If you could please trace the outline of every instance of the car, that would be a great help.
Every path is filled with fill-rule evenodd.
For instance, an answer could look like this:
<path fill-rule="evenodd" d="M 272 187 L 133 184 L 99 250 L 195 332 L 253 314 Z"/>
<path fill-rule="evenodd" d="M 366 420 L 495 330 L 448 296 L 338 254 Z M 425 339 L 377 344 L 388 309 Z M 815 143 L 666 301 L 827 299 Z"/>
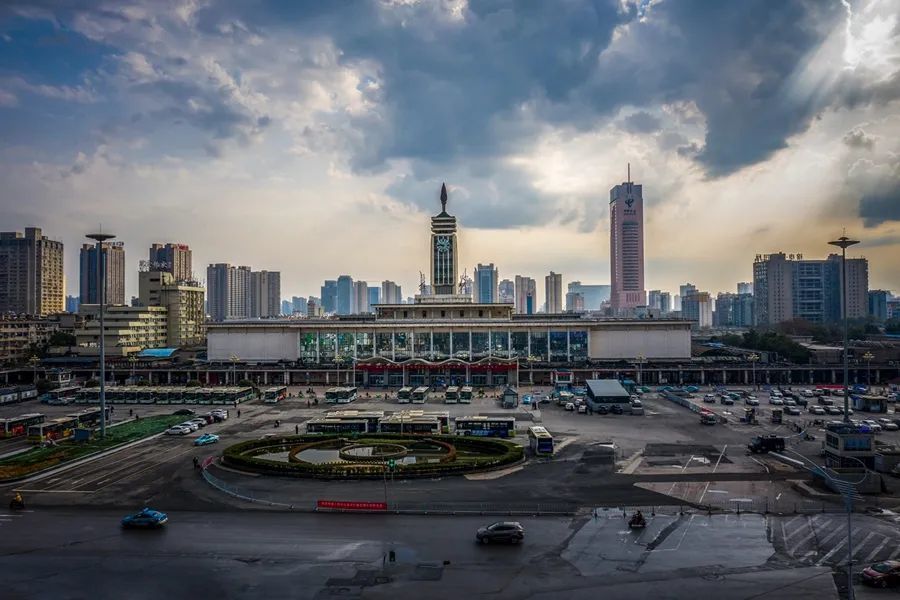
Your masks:
<path fill-rule="evenodd" d="M 812 390 L 808 389 L 802 389 L 800 392 L 801 395 L 807 398 L 811 398 L 815 396 L 814 392 Z"/>
<path fill-rule="evenodd" d="M 828 415 L 842 415 L 844 411 L 840 408 L 832 405 L 824 407 Z"/>
<path fill-rule="evenodd" d="M 733 406 L 735 401 L 731 398 L 726 396 L 722 396 L 721 399 L 721 403 L 722 405 Z"/>
<path fill-rule="evenodd" d="M 524 540 L 525 532 L 523 526 L 517 522 L 497 522 L 484 527 L 480 527 L 476 532 L 476 540 L 480 543 L 485 544 L 498 542 L 517 544 Z"/>
<path fill-rule="evenodd" d="M 524 405 L 530 405 L 532 402 L 532 396 L 530 395 L 524 395 L 522 398 L 521 403 Z"/>
<path fill-rule="evenodd" d="M 569 402 L 565 404 L 564 409 L 567 411 L 574 411 L 575 409 L 575 404 L 571 402 Z"/>
<path fill-rule="evenodd" d="M 599 415 L 607 415 L 609 414 L 609 410 L 606 406 L 601 404 L 596 407 L 594 411 Z"/>
<path fill-rule="evenodd" d="M 775 406 L 781 406 L 785 403 L 781 397 L 774 396 L 770 396 L 769 400 L 769 404 Z"/>
<path fill-rule="evenodd" d="M 703 401 L 707 403 L 715 403 L 717 397 L 713 394 L 707 394 L 705 395 L 704 396 Z"/>
<path fill-rule="evenodd" d="M 159 528 L 167 523 L 168 518 L 165 513 L 145 507 L 141 511 L 124 517 L 121 521 L 122 528 Z"/>
<path fill-rule="evenodd" d="M 165 434 L 170 435 L 184 435 L 188 434 L 192 432 L 190 428 L 179 425 L 171 427 L 165 431 Z"/>
<path fill-rule="evenodd" d="M 192 431 L 190 432 L 196 431 L 199 429 L 199 425 L 196 423 L 190 421 L 186 421 L 186 422 L 180 424 L 180 426 L 188 428 Z"/>
<path fill-rule="evenodd" d="M 639 401 L 632 401 L 630 407 L 630 413 L 633 415 L 644 415 L 644 409 L 642 403 Z"/>
<path fill-rule="evenodd" d="M 227 420 L 229 416 L 229 413 L 227 409 L 214 409 L 210 411 L 212 415 L 219 418 L 219 420 Z"/>
<path fill-rule="evenodd" d="M 784 410 L 785 414 L 793 416 L 800 416 L 801 412 L 799 408 L 795 406 L 787 406 Z"/>
<path fill-rule="evenodd" d="M 811 414 L 818 415 L 825 415 L 826 411 L 824 407 L 817 405 L 811 405 L 808 410 Z"/>
<path fill-rule="evenodd" d="M 180 409 L 172 413 L 173 415 L 180 416 L 190 416 L 196 414 L 193 410 L 184 408 L 186 409 Z"/>
<path fill-rule="evenodd" d="M 582 403 L 577 406 L 577 412 L 580 414 L 586 414 L 587 412 L 587 407 L 586 405 Z"/>
<path fill-rule="evenodd" d="M 871 419 L 861 420 L 861 424 L 869 427 L 876 433 L 880 433 L 882 430 L 881 424 Z"/>
<path fill-rule="evenodd" d="M 196 423 L 200 428 L 205 427 L 208 423 L 206 419 L 204 418 L 197 418 L 189 420 L 192 423 Z"/>
<path fill-rule="evenodd" d="M 881 426 L 883 430 L 888 431 L 895 431 L 900 430 L 900 426 L 899 426 L 894 422 L 889 419 L 885 418 L 880 418 L 876 420 Z"/>
<path fill-rule="evenodd" d="M 862 582 L 866 584 L 884 588 L 893 586 L 900 582 L 900 561 L 893 560 L 889 560 L 870 565 L 863 570 L 861 576 Z"/>
<path fill-rule="evenodd" d="M 611 414 L 620 415 L 624 414 L 624 410 L 622 406 L 618 404 L 613 404 L 610 408 L 610 412 Z"/>
<path fill-rule="evenodd" d="M 745 405 L 750 406 L 759 406 L 759 402 L 757 398 L 750 396 L 745 399 Z"/>
<path fill-rule="evenodd" d="M 210 444 L 217 443 L 220 439 L 218 435 L 210 433 L 206 433 L 201 435 L 194 440 L 194 445 L 197 446 L 209 445 Z"/>
<path fill-rule="evenodd" d="M 785 398 L 783 402 L 785 406 L 796 406 L 797 404 L 796 400 L 792 398 Z"/>

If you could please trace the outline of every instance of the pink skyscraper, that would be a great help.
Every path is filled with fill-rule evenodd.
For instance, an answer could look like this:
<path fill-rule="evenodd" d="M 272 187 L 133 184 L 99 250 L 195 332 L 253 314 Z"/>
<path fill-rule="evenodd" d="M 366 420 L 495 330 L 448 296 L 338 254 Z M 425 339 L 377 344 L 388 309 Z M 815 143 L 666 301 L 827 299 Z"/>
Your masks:
<path fill-rule="evenodd" d="M 636 307 L 646 305 L 646 294 L 644 278 L 643 207 L 642 186 L 633 184 L 630 180 L 630 165 L 628 181 L 613 187 L 610 192 L 610 216 L 611 304 L 614 314 L 620 314 Z"/>

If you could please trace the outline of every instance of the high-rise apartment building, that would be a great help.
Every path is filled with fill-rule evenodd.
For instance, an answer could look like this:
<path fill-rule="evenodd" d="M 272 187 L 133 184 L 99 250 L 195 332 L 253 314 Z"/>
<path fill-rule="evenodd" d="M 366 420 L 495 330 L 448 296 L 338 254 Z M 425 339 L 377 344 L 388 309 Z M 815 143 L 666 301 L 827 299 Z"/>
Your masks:
<path fill-rule="evenodd" d="M 442 211 L 431 219 L 431 284 L 435 295 L 450 295 L 456 292 L 458 268 L 457 227 L 456 218 L 446 213 L 446 205 L 448 200 L 446 186 L 442 184 L 440 198 Z"/>
<path fill-rule="evenodd" d="M 251 272 L 250 285 L 250 318 L 274 318 L 281 314 L 280 301 L 281 297 L 280 272 L 262 270 Z"/>
<path fill-rule="evenodd" d="M 567 292 L 566 297 L 566 311 L 569 312 L 580 313 L 585 311 L 584 304 L 584 297 L 582 293 L 578 292 Z"/>
<path fill-rule="evenodd" d="M 321 296 L 321 305 L 323 312 L 329 314 L 336 313 L 337 309 L 337 280 L 326 280 L 320 290 Z"/>
<path fill-rule="evenodd" d="M 611 286 L 599 284 L 584 284 L 579 281 L 573 281 L 568 284 L 567 289 L 568 292 L 580 293 L 583 297 L 584 301 L 584 311 L 598 311 L 602 309 L 604 303 L 610 301 L 611 293 Z"/>
<path fill-rule="evenodd" d="M 869 316 L 880 322 L 885 322 L 888 318 L 888 303 L 891 298 L 890 292 L 883 290 L 870 290 L 868 293 L 868 310 Z"/>
<path fill-rule="evenodd" d="M 381 288 L 377 286 L 369 286 L 368 289 L 368 302 L 369 312 L 374 312 L 373 306 L 381 303 L 380 292 L 381 294 Z"/>
<path fill-rule="evenodd" d="M 347 275 L 342 275 L 337 279 L 336 286 L 336 314 L 341 315 L 348 315 L 354 313 L 354 282 L 351 276 Z"/>
<path fill-rule="evenodd" d="M 385 304 L 400 304 L 402 301 L 402 288 L 394 282 L 389 280 L 384 280 L 381 285 L 381 302 Z"/>
<path fill-rule="evenodd" d="M 515 304 L 515 285 L 513 281 L 508 279 L 502 279 L 498 285 L 498 300 L 500 303 Z"/>
<path fill-rule="evenodd" d="M 42 235 L 42 230 L 38 228 L 25 228 L 24 234 L 19 232 L 0 232 L 0 312 L 42 316 L 62 312 L 64 308 L 63 242 L 53 241 Z"/>
<path fill-rule="evenodd" d="M 368 286 L 366 281 L 355 281 L 353 284 L 353 293 L 351 314 L 362 314 L 371 312 L 370 310 L 368 298 Z"/>
<path fill-rule="evenodd" d="M 515 278 L 515 292 L 516 296 L 515 307 L 515 311 L 520 314 L 533 314 L 537 313 L 536 283 L 533 278 L 516 275 Z"/>
<path fill-rule="evenodd" d="M 188 245 L 171 243 L 163 244 L 153 243 L 149 251 L 149 271 L 163 271 L 171 273 L 177 281 L 193 281 L 192 262 L 192 253 Z"/>
<path fill-rule="evenodd" d="M 551 271 L 549 275 L 545 276 L 545 309 L 548 314 L 554 314 L 563 312 L 562 275 Z"/>
<path fill-rule="evenodd" d="M 686 297 L 693 293 L 698 291 L 696 285 L 689 283 L 687 283 L 679 286 L 679 294 L 683 302 Z"/>
<path fill-rule="evenodd" d="M 247 318 L 250 316 L 251 294 L 251 268 L 247 266 L 235 266 L 225 263 L 209 264 L 207 271 L 208 311 L 211 320 L 216 321 Z"/>
<path fill-rule="evenodd" d="M 104 265 L 105 289 L 105 302 L 109 305 L 125 305 L 125 252 L 123 242 L 104 242 L 102 246 L 102 261 Z M 95 244 L 84 244 L 81 249 L 80 256 L 80 304 L 99 304 L 99 297 L 97 293 L 97 249 Z"/>
<path fill-rule="evenodd" d="M 179 281 L 171 272 L 151 271 L 139 272 L 139 305 L 143 307 L 166 307 L 166 344 L 175 348 L 202 344 L 206 337 L 204 303 L 205 290 L 198 285 L 186 280 Z"/>
<path fill-rule="evenodd" d="M 78 312 L 79 303 L 79 299 L 77 296 L 67 295 L 65 298 L 65 312 L 71 313 L 73 314 Z"/>
<path fill-rule="evenodd" d="M 628 181 L 613 187 L 610 192 L 610 223 L 611 305 L 615 315 L 646 304 L 646 294 L 644 284 L 644 258 L 642 186 L 634 184 L 630 179 L 630 165 Z"/>
<path fill-rule="evenodd" d="M 474 301 L 477 303 L 496 303 L 499 299 L 499 291 L 498 289 L 499 277 L 498 269 L 492 263 L 485 265 L 480 263 L 475 267 L 474 276 Z"/>
<path fill-rule="evenodd" d="M 661 314 L 666 314 L 672 312 L 672 300 L 670 292 L 662 291 L 659 296 L 659 309 Z"/>
<path fill-rule="evenodd" d="M 308 299 L 304 297 L 293 296 L 290 302 L 291 305 L 290 310 L 287 314 L 298 314 L 305 315 L 307 312 L 307 307 Z"/>
<path fill-rule="evenodd" d="M 823 260 L 805 259 L 800 255 L 786 255 L 782 252 L 766 255 L 757 255 L 753 265 L 754 275 L 755 318 L 757 325 L 765 326 L 795 319 L 801 319 L 816 323 L 837 322 L 842 318 L 841 256 L 834 253 Z M 865 317 L 868 313 L 868 264 L 865 258 L 847 258 L 847 316 L 852 319 Z"/>
<path fill-rule="evenodd" d="M 713 326 L 713 307 L 712 300 L 708 292 L 693 291 L 682 299 L 682 318 L 696 322 L 698 328 L 705 328 Z"/>
<path fill-rule="evenodd" d="M 753 284 L 748 282 L 738 282 L 737 285 L 737 294 L 753 294 Z"/>
<path fill-rule="evenodd" d="M 661 311 L 661 300 L 662 290 L 649 290 L 648 293 L 648 307 L 652 309 L 657 309 Z"/>
<path fill-rule="evenodd" d="M 281 315 L 285 316 L 289 316 L 293 314 L 293 303 L 289 300 L 286 299 L 281 301 Z"/>
<path fill-rule="evenodd" d="M 307 317 L 321 317 L 324 313 L 321 301 L 318 297 L 310 296 L 307 301 L 307 309 L 305 313 Z"/>

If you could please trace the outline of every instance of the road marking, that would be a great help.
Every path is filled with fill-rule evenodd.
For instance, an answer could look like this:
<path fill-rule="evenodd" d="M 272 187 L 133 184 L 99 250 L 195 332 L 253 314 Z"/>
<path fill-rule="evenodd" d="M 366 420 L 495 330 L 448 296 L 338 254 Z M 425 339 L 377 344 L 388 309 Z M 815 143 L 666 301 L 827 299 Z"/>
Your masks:
<path fill-rule="evenodd" d="M 883 536 L 882 542 L 878 545 L 875 548 L 864 560 L 864 562 L 873 562 L 884 547 L 892 540 L 888 536 Z"/>
<path fill-rule="evenodd" d="M 824 563 L 841 549 L 848 541 L 844 537 L 838 545 L 834 547 L 823 557 L 816 563 L 816 566 L 820 566 Z"/>
<path fill-rule="evenodd" d="M 836 528 L 826 536 L 818 541 L 819 547 L 825 546 L 833 539 L 838 535 L 845 532 L 840 528 Z"/>
<path fill-rule="evenodd" d="M 782 523 L 782 528 L 784 536 L 783 538 L 785 542 L 791 537 L 803 529 L 802 525 L 794 530 L 789 534 L 784 534 L 787 527 L 791 525 L 799 519 L 804 519 L 800 515 Z"/>
<path fill-rule="evenodd" d="M 857 555 L 857 553 L 863 549 L 865 545 L 872 537 L 876 535 L 877 531 L 870 531 L 863 539 L 854 549 L 853 554 L 850 558 Z"/>
<path fill-rule="evenodd" d="M 788 549 L 788 554 L 792 555 L 807 543 L 814 538 L 816 534 L 815 530 L 811 530 L 807 535 L 798 542 L 789 550 Z"/>
<path fill-rule="evenodd" d="M 31 493 L 93 493 L 93 491 L 81 490 L 75 490 L 71 489 L 67 490 L 61 490 L 39 489 L 20 489 L 19 491 Z"/>
<path fill-rule="evenodd" d="M 891 554 L 888 559 L 888 560 L 892 560 L 896 558 L 900 553 L 900 545 L 898 545 L 898 546 Z"/>

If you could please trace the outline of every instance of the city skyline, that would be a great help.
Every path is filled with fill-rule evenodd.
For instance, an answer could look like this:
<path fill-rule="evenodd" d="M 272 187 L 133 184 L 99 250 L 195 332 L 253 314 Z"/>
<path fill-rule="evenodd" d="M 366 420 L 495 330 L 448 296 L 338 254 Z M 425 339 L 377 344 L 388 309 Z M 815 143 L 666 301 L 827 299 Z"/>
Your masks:
<path fill-rule="evenodd" d="M 891 3 L 816 4 L 760 8 L 751 2 L 708 14 L 665 3 L 572 4 L 563 10 L 540 6 L 533 15 L 516 14 L 537 27 L 534 38 L 515 33 L 500 46 L 491 11 L 460 4 L 380 3 L 327 7 L 313 17 L 225 7 L 142 5 L 137 12 L 114 6 L 106 11 L 76 4 L 41 13 L 9 6 L 1 10 L 7 74 L 0 84 L 0 173 L 7 184 L 0 196 L 8 231 L 36 225 L 67 246 L 66 294 L 76 293 L 77 268 L 71 253 L 100 222 L 127 244 L 127 298 L 137 293 L 137 263 L 152 243 L 165 238 L 191 244 L 197 267 L 222 262 L 259 265 L 282 271 L 284 294 L 310 294 L 336 272 L 371 281 L 387 278 L 414 290 L 428 238 L 420 224 L 434 213 L 434 192 L 446 178 L 460 229 L 460 265 L 492 260 L 502 273 L 527 275 L 539 281 L 551 269 L 577 281 L 609 283 L 606 190 L 625 176 L 625 162 L 645 188 L 645 288 L 672 290 L 686 279 L 707 290 L 731 290 L 734 279 L 750 280 L 752 254 L 783 251 L 821 257 L 844 226 L 863 242 L 850 253 L 870 259 L 872 287 L 900 290 L 896 163 L 900 124 L 887 83 L 900 50 Z M 498 46 L 530 66 L 549 46 L 585 60 L 548 69 L 496 70 L 467 49 Z M 628 81 L 629 93 L 597 94 L 597 86 L 635 71 L 636 64 L 647 65 L 646 78 Z M 333 243 L 337 234 L 350 241 L 326 260 L 287 259 Z M 497 94 L 466 94 L 462 102 L 448 102 L 438 93 L 448 87 L 484 86 Z M 759 73 L 755 91 L 728 77 L 738 63 L 745 72 Z M 413 59 L 427 85 L 413 85 L 403 76 Z M 775 41 L 791 46 L 774 63 L 764 48 Z M 723 103 L 708 90 L 724 88 L 738 101 Z M 149 19 L 159 23 L 157 39 L 140 24 Z M 438 34 L 443 43 L 421 45 L 417 39 Z M 759 17 L 752 34 L 740 25 Z M 659 76 L 677 67 L 680 77 Z"/>

